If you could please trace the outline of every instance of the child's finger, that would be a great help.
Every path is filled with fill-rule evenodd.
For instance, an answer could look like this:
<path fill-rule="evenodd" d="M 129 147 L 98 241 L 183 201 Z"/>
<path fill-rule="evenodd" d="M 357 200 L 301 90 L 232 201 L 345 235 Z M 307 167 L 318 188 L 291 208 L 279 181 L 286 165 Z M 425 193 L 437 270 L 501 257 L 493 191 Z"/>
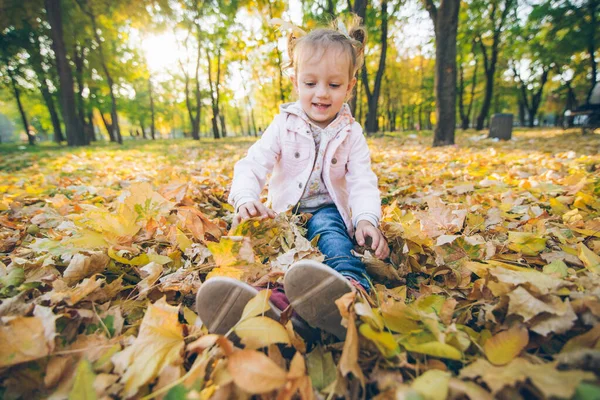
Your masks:
<path fill-rule="evenodd" d="M 258 211 L 254 204 L 253 203 L 249 203 L 246 208 L 249 216 L 252 217 L 256 216 L 258 212 Z"/>
<path fill-rule="evenodd" d="M 376 250 L 377 250 L 380 243 L 380 236 L 376 230 L 375 229 L 371 229 L 368 233 L 370 235 L 372 239 L 371 249 L 375 251 Z"/>
<path fill-rule="evenodd" d="M 269 209 L 261 203 L 257 208 L 260 213 L 261 216 L 266 217 L 270 216 L 269 211 Z"/>
<path fill-rule="evenodd" d="M 355 233 L 355 237 L 357 242 L 360 246 L 363 246 L 365 242 L 364 235 L 362 229 L 357 229 Z"/>
<path fill-rule="evenodd" d="M 376 256 L 381 259 L 387 258 L 387 256 L 386 252 L 389 252 L 388 245 L 387 247 L 387 243 L 383 238 L 380 242 L 378 247 L 376 251 Z"/>

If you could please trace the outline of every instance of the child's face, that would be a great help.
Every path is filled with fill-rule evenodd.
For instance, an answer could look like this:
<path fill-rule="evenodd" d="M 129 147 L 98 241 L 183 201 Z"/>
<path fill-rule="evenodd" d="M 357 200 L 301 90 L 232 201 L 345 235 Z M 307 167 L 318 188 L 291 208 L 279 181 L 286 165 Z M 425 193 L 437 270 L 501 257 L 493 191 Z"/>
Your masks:
<path fill-rule="evenodd" d="M 324 128 L 333 121 L 345 101 L 349 96 L 356 82 L 356 78 L 350 79 L 349 74 L 350 67 L 348 58 L 337 49 L 329 48 L 323 53 L 301 59 L 297 67 L 297 74 L 292 79 L 303 109 L 311 120 L 319 127 Z"/>

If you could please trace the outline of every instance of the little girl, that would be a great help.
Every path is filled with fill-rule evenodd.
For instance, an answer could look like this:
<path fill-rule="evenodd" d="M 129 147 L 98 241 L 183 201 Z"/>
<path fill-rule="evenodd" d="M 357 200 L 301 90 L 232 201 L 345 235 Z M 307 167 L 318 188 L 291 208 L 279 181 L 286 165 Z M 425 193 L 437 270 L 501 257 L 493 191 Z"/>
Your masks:
<path fill-rule="evenodd" d="M 387 258 L 389 250 L 386 240 L 378 228 L 381 206 L 376 176 L 371 169 L 369 150 L 361 127 L 354 119 L 346 102 L 356 82 L 356 73 L 362 65 L 366 32 L 356 21 L 349 31 L 323 28 L 314 30 L 300 38 L 290 35 L 288 45 L 293 86 L 299 98 L 298 102 L 281 105 L 281 111 L 244 158 L 235 165 L 229 201 L 235 208 L 234 226 L 247 218 L 260 216 L 273 218 L 275 214 L 292 209 L 313 214 L 307 224 L 309 241 L 319 234 L 318 245 L 327 265 L 308 260 L 299 261 L 289 268 L 284 277 L 284 292 L 296 313 L 312 326 L 320 328 L 343 338 L 345 334 L 335 300 L 355 288 L 369 290 L 370 284 L 364 263 L 351 254 L 354 236 L 360 246 L 368 242 L 378 258 Z M 225 333 L 237 322 L 247 301 L 258 292 L 250 285 L 228 278 L 212 278 L 204 283 L 198 293 L 197 305 L 199 316 L 211 332 Z M 259 197 L 270 173 L 267 207 L 260 202 Z M 271 315 L 277 317 L 278 311 L 274 307 Z"/>

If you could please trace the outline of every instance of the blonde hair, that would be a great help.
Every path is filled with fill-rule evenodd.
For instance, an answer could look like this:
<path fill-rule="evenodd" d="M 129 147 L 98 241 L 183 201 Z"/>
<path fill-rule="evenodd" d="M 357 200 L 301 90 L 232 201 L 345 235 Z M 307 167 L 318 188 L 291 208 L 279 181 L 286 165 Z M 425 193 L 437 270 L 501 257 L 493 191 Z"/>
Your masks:
<path fill-rule="evenodd" d="M 333 20 L 331 28 L 318 28 L 303 36 L 298 37 L 296 32 L 292 31 L 288 37 L 288 53 L 290 60 L 286 67 L 291 68 L 296 72 L 300 57 L 305 51 L 318 49 L 324 51 L 334 45 L 348 55 L 350 65 L 349 72 L 350 78 L 353 78 L 358 70 L 362 67 L 364 60 L 364 47 L 367 36 L 366 29 L 360 25 L 361 17 L 354 15 L 349 25 L 347 33 L 341 20 Z"/>

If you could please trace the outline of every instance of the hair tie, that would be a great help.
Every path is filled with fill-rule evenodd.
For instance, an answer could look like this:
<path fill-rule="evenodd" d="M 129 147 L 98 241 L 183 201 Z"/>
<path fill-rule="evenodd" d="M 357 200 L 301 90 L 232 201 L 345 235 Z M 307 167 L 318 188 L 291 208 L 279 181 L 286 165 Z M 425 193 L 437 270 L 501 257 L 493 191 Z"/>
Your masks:
<path fill-rule="evenodd" d="M 285 21 L 280 18 L 272 18 L 268 20 L 269 25 L 276 26 L 280 26 L 282 30 L 283 29 L 291 29 L 294 35 L 298 37 L 306 35 L 306 33 L 304 30 L 288 21 Z"/>
<path fill-rule="evenodd" d="M 337 28 L 339 32 L 340 32 L 349 39 L 352 40 L 353 40 L 350 36 L 346 27 L 342 21 L 340 20 L 342 19 L 337 19 Z"/>

